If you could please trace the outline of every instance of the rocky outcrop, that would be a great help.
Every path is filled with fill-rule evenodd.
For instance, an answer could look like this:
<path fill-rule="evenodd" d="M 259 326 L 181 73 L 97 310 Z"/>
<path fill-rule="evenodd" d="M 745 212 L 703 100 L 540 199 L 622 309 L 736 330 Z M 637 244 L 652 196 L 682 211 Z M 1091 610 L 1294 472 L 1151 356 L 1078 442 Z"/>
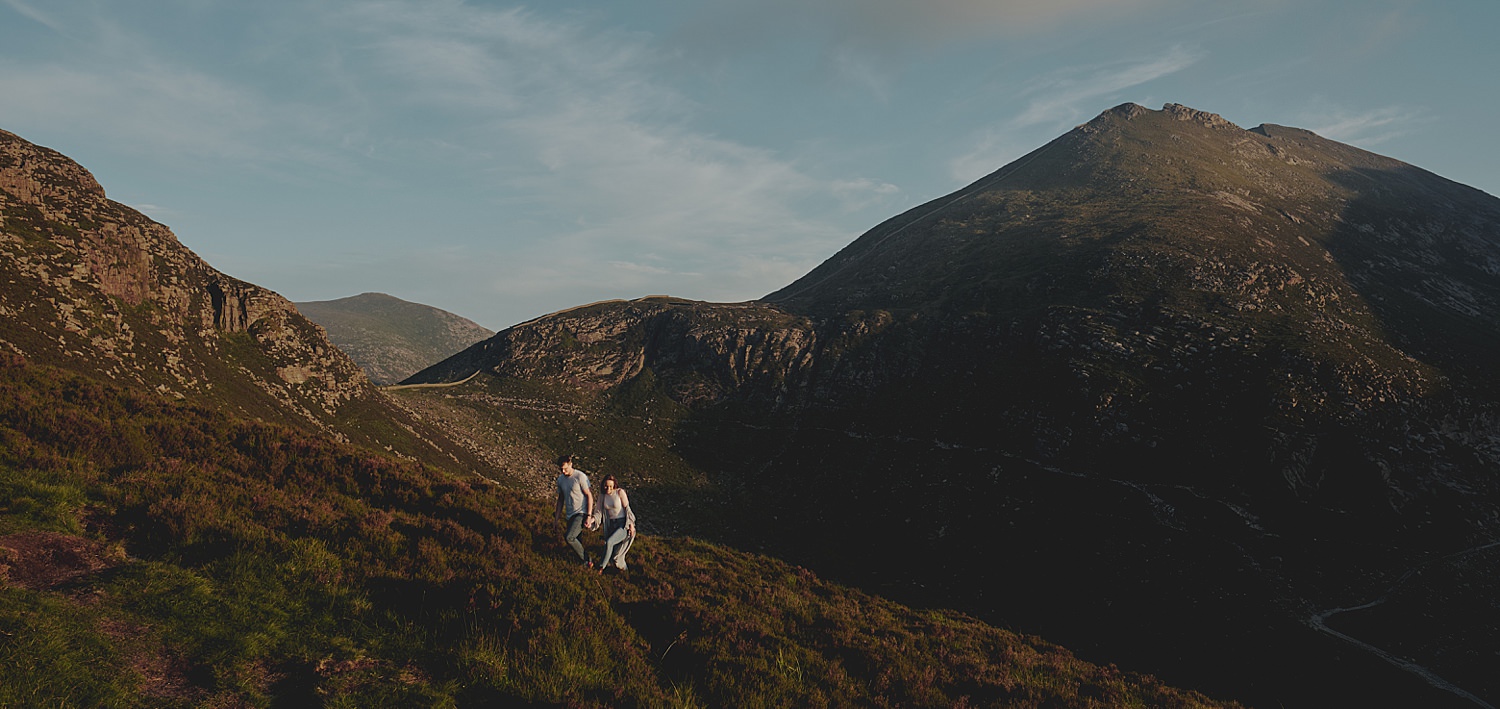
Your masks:
<path fill-rule="evenodd" d="M 626 384 L 649 369 L 665 377 L 676 398 L 691 405 L 716 403 L 729 396 L 756 392 L 755 396 L 781 398 L 792 388 L 808 385 L 819 348 L 818 337 L 810 321 L 761 304 L 718 304 L 656 297 L 630 301 L 614 301 L 571 310 L 513 327 L 409 378 L 407 384 L 457 382 L 481 370 L 492 376 L 535 379 L 602 393 Z"/>
<path fill-rule="evenodd" d="M 1238 126 L 1216 114 L 1197 110 L 1183 105 L 1172 103 L 1166 103 L 1162 110 L 1164 114 L 1178 121 L 1192 121 L 1211 128 L 1227 128 L 1239 130 Z"/>
<path fill-rule="evenodd" d="M 336 348 L 281 295 L 218 272 L 181 244 L 168 228 L 109 198 L 91 174 L 65 156 L 0 130 L 0 319 L 0 348 L 30 359 L 262 417 L 360 438 L 364 435 L 341 422 L 382 410 L 399 421 L 396 426 L 416 439 L 431 438 L 387 403 L 353 362 Z M 432 452 L 435 444 L 364 440 L 369 444 Z"/>

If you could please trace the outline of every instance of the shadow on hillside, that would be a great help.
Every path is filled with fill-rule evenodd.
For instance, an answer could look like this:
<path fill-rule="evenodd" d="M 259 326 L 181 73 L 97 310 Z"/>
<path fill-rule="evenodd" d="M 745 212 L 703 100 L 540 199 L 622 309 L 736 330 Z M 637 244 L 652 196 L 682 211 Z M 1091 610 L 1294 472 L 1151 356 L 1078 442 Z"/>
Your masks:
<path fill-rule="evenodd" d="M 1287 578 L 1298 573 L 1279 540 L 1244 534 L 1245 524 L 1229 506 L 1182 490 L 1150 489 L 1106 475 L 1048 469 L 979 451 L 935 448 L 928 442 L 851 443 L 844 435 L 802 435 L 780 445 L 796 452 L 797 461 L 778 461 L 757 471 L 762 492 L 747 491 L 727 506 L 730 510 L 778 510 L 772 518 L 725 518 L 724 541 L 765 543 L 775 554 L 837 580 L 916 607 L 958 608 L 991 623 L 1060 643 L 1084 659 L 1157 675 L 1168 683 L 1259 706 L 1381 705 L 1397 697 L 1428 706 L 1443 706 L 1447 698 L 1427 685 L 1306 626 L 1310 610 Z M 764 441 L 725 446 L 723 433 L 713 436 L 720 456 L 764 447 Z M 928 483 L 918 471 L 945 471 L 940 479 Z M 825 478 L 805 472 L 817 469 L 845 471 Z M 763 490 L 796 491 L 773 501 Z M 838 490 L 815 489 L 838 482 Z"/>
<path fill-rule="evenodd" d="M 1482 551 L 1500 539 L 1491 521 L 1500 517 L 1500 481 L 1493 475 L 1500 458 L 1493 447 L 1500 434 L 1500 377 L 1493 363 L 1500 360 L 1500 199 L 1407 165 L 1393 170 L 1355 170 L 1332 175 L 1331 180 L 1361 196 L 1349 202 L 1325 246 L 1375 319 L 1381 337 L 1399 357 L 1378 361 L 1391 370 L 1419 373 L 1418 391 L 1405 393 L 1383 381 L 1360 382 L 1375 392 L 1397 390 L 1369 408 L 1359 432 L 1361 475 L 1382 490 L 1385 501 L 1396 513 L 1390 523 L 1403 534 L 1399 550 L 1370 568 L 1394 581 L 1370 597 L 1371 609 L 1339 615 L 1337 625 L 1353 637 L 1426 668 L 1458 687 L 1490 700 L 1500 696 L 1494 660 L 1500 649 L 1500 607 L 1474 599 L 1500 597 L 1500 560 Z"/>
<path fill-rule="evenodd" d="M 1500 380 L 1492 365 L 1500 351 L 1500 199 L 1410 166 L 1395 170 L 1359 170 L 1332 174 L 1331 181 L 1362 195 L 1347 204 L 1337 230 L 1328 237 L 1326 247 L 1376 317 L 1391 344 L 1425 364 L 1438 368 L 1489 400 L 1500 398 Z"/>
<path fill-rule="evenodd" d="M 1349 203 L 1326 247 L 1374 314 L 1377 338 L 1385 338 L 1399 350 L 1356 352 L 1346 373 L 1324 367 L 1308 374 L 1373 392 L 1352 414 L 1285 430 L 1261 431 L 1257 410 L 1242 415 L 1245 430 L 1185 448 L 1195 456 L 1117 449 L 1134 457 L 1109 458 L 1109 448 L 1086 465 L 1040 466 L 1025 440 L 1008 440 L 999 420 L 961 423 L 973 429 L 957 444 L 934 439 L 951 411 L 915 408 L 925 395 L 969 413 L 1000 412 L 963 391 L 927 392 L 896 402 L 842 402 L 845 411 L 701 411 L 678 426 L 680 451 L 697 469 L 720 471 L 725 513 L 715 534 L 722 542 L 765 549 L 820 573 L 912 605 L 959 608 L 991 623 L 1043 636 L 1095 661 L 1155 674 L 1173 684 L 1261 706 L 1473 705 L 1432 676 L 1480 696 L 1500 696 L 1492 669 L 1500 612 L 1479 600 L 1497 595 L 1493 554 L 1422 566 L 1422 561 L 1474 548 L 1487 540 L 1485 521 L 1500 518 L 1493 462 L 1475 454 L 1500 439 L 1500 378 L 1490 371 L 1500 352 L 1500 215 L 1491 198 L 1414 170 L 1391 181 L 1380 175 L 1343 175 L 1349 186 L 1367 189 L 1372 178 L 1407 187 Z M 1333 626 L 1383 650 L 1384 655 L 1318 630 L 1312 618 L 1333 609 L 1389 598 L 1376 612 L 1338 615 Z M 1173 431 L 1207 431 L 1253 400 L 1203 411 L 1204 421 L 1172 421 Z M 1423 397 L 1398 395 L 1403 383 L 1387 372 L 1448 376 Z M 1015 367 L 1045 397 L 1049 364 L 1041 356 Z M 1263 393 L 1276 364 L 1262 371 L 1233 371 L 1235 385 Z M 1270 454 L 1293 457 L 1307 476 L 1285 481 Z M 869 412 L 900 411 L 906 425 L 879 420 Z M 1419 216 L 1433 209 L 1452 218 L 1448 227 Z M 989 382 L 962 379 L 975 392 L 991 391 Z M 1074 437 L 1093 433 L 1054 426 Z"/>

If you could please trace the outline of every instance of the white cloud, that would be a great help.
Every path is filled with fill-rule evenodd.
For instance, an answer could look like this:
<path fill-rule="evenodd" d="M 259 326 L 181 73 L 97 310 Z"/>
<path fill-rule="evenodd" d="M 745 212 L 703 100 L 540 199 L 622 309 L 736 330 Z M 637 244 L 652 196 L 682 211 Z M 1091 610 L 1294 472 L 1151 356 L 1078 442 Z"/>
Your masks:
<path fill-rule="evenodd" d="M 888 200 L 902 192 L 899 187 L 891 183 L 864 178 L 834 180 L 830 186 L 833 193 L 843 204 L 846 211 L 855 211 Z"/>
<path fill-rule="evenodd" d="M 1016 126 L 1044 125 L 1071 127 L 1097 113 L 1101 102 L 1117 98 L 1122 91 L 1183 70 L 1201 60 L 1204 55 L 1201 51 L 1176 45 L 1159 57 L 1121 62 L 1095 67 L 1070 68 L 1036 80 L 1024 94 L 1033 96 L 1024 111 L 1011 122 Z"/>
<path fill-rule="evenodd" d="M 987 175 L 1024 154 L 1036 146 L 1028 146 L 1013 137 L 1014 128 L 993 128 L 986 131 L 976 139 L 973 148 L 949 160 L 949 173 L 956 182 L 967 184 Z"/>
<path fill-rule="evenodd" d="M 127 21 L 83 4 L 63 5 L 70 30 L 91 34 L 77 53 L 59 53 L 47 60 L 0 58 L 0 94 L 13 99 L 2 115 L 19 123 L 69 122 L 138 154 L 188 156 L 232 173 L 257 165 L 309 184 L 326 173 L 303 174 L 310 165 L 353 184 L 368 178 L 397 193 L 402 179 L 432 179 L 438 184 L 411 184 L 409 191 L 456 189 L 487 202 L 495 223 L 489 235 L 435 233 L 427 247 L 469 243 L 465 258 L 427 258 L 400 276 L 488 282 L 494 295 L 563 307 L 579 300 L 663 292 L 729 300 L 757 297 L 793 281 L 856 235 L 838 219 L 900 201 L 901 190 L 890 182 L 858 176 L 819 177 L 792 158 L 704 131 L 705 109 L 661 77 L 682 75 L 684 60 L 649 36 L 590 24 L 589 16 L 555 16 L 452 0 L 332 0 L 323 3 L 278 5 L 251 34 L 275 34 L 275 50 L 236 45 L 209 60 L 161 41 L 148 17 Z M 1099 0 L 1038 2 L 847 0 L 808 3 L 774 0 L 784 19 L 806 18 L 831 34 L 823 59 L 832 63 L 841 82 L 883 98 L 894 88 L 881 62 L 884 40 L 905 47 L 939 38 L 1011 33 L 1073 16 L 1137 5 Z M 1055 120 L 1096 95 L 1151 80 L 1192 59 L 1179 49 L 1159 59 L 1057 75 L 1025 95 L 1032 101 L 1015 126 Z M 308 236 L 307 256 L 329 274 L 351 260 Z M 1010 149 L 996 131 L 958 172 Z M 366 249 L 401 237 L 333 227 Z M 53 21 L 21 0 L 0 1 L 39 22 Z M 371 254 L 369 272 L 386 268 L 393 259 Z"/>
<path fill-rule="evenodd" d="M 891 77 L 878 66 L 867 53 L 859 51 L 849 46 L 841 46 L 834 50 L 831 61 L 834 71 L 840 81 L 864 89 L 882 103 L 889 103 L 891 91 Z"/>
<path fill-rule="evenodd" d="M 375 71 L 396 85 L 385 90 L 456 123 L 448 135 L 475 155 L 495 156 L 491 187 L 499 202 L 537 226 L 530 237 L 507 232 L 507 258 L 495 260 L 489 279 L 497 295 L 555 299 L 553 304 L 645 293 L 693 293 L 697 297 L 737 300 L 761 296 L 809 269 L 852 236 L 822 219 L 826 201 L 849 203 L 895 190 L 884 183 L 817 179 L 772 152 L 694 130 L 699 105 L 653 76 L 673 58 L 659 53 L 642 36 L 544 20 L 522 10 L 496 11 L 449 3 L 436 9 L 397 2 L 352 6 L 346 16 L 377 54 Z"/>
<path fill-rule="evenodd" d="M 890 100 L 913 60 L 950 52 L 959 46 L 1025 39 L 1067 24 L 1077 27 L 1104 26 L 1136 14 L 1184 2 L 1178 0 L 884 0 L 701 0 L 683 5 L 691 8 L 682 27 L 669 39 L 708 64 L 716 65 L 741 55 L 783 55 L 808 51 L 813 64 L 786 78 L 792 82 L 803 76 L 863 91 L 882 103 Z"/>
<path fill-rule="evenodd" d="M 211 157 L 248 158 L 259 151 L 244 139 L 262 122 L 259 101 L 205 75 L 172 67 L 152 66 L 97 72 L 61 66 L 28 66 L 6 61 L 0 64 L 0 95 L 7 96 L 6 119 L 20 125 L 58 124 L 112 138 L 129 152 L 188 153 Z"/>
<path fill-rule="evenodd" d="M 327 3 L 277 5 L 250 34 L 275 32 L 276 52 L 232 44 L 204 62 L 155 36 L 149 19 L 90 12 L 84 4 L 70 5 L 73 29 L 91 34 L 74 50 L 43 59 L 0 53 L 0 115 L 10 125 L 64 122 L 77 132 L 103 136 L 126 153 L 190 157 L 232 175 L 258 165 L 312 188 L 350 191 L 373 179 L 392 192 L 455 189 L 489 200 L 495 224 L 488 244 L 476 244 L 468 262 L 430 258 L 422 266 L 434 279 L 482 279 L 510 298 L 575 300 L 579 280 L 605 295 L 635 288 L 734 299 L 756 297 L 786 284 L 853 236 L 829 223 L 844 208 L 890 194 L 889 184 L 814 177 L 785 156 L 696 129 L 702 107 L 658 77 L 682 58 L 658 49 L 646 35 L 588 25 L 587 19 L 555 20 L 518 8 L 500 9 L 453 0 L 336 0 Z M 305 252 L 331 272 L 342 257 L 309 234 Z M 472 234 L 434 234 L 437 241 L 475 240 Z M 361 246 L 398 238 L 370 233 Z M 438 183 L 397 185 L 420 174 Z M 0 0 L 18 11 L 31 10 L 19 0 Z M 326 176 L 351 184 L 310 184 Z"/>
<path fill-rule="evenodd" d="M 62 24 L 28 4 L 19 0 L 0 0 L 0 4 L 10 7 L 14 11 L 24 17 L 59 33 L 64 31 Z"/>
<path fill-rule="evenodd" d="M 778 35 L 793 30 L 829 37 L 829 44 L 846 44 L 877 52 L 902 52 L 909 49 L 971 39 L 1017 36 L 1081 17 L 1103 22 L 1171 0 L 927 0 L 920 2 L 904 0 L 705 0 L 699 7 L 704 19 L 696 29 L 714 41 L 731 38 L 731 43 L 759 42 L 755 35 Z"/>
<path fill-rule="evenodd" d="M 611 261 L 608 265 L 619 270 L 636 274 L 655 277 L 672 275 L 673 271 L 663 267 L 625 261 Z M 695 276 L 702 274 L 686 274 Z"/>
<path fill-rule="evenodd" d="M 1320 136 L 1346 143 L 1368 147 L 1375 146 L 1411 132 L 1432 119 L 1426 110 L 1396 105 L 1372 109 L 1356 113 L 1321 101 L 1304 113 L 1301 123 Z"/>

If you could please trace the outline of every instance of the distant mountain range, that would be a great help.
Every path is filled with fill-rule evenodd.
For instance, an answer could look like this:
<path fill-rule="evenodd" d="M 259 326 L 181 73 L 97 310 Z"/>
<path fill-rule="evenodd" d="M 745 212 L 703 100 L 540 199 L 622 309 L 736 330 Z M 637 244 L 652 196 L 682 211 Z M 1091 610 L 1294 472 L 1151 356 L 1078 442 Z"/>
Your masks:
<path fill-rule="evenodd" d="M 365 293 L 360 295 L 335 300 L 295 303 L 297 309 L 306 317 L 324 328 L 330 341 L 350 356 L 376 385 L 393 384 L 478 342 L 492 336 L 494 332 L 458 315 L 433 307 L 410 302 L 381 293 Z"/>
<path fill-rule="evenodd" d="M 578 449 L 591 472 L 613 465 L 591 450 L 614 445 L 645 449 L 633 430 L 655 430 L 656 388 L 638 372 L 612 395 L 614 418 L 597 419 L 580 404 L 593 401 L 606 369 L 544 381 L 522 399 L 491 401 L 530 412 L 527 421 L 466 416 L 443 403 L 449 389 L 467 406 L 476 392 L 452 387 L 408 388 L 400 404 L 385 395 L 290 302 L 263 288 L 223 275 L 179 243 L 167 228 L 116 202 L 76 162 L 0 131 L 0 706 L 733 706 L 1223 706 L 1211 700 L 951 611 L 912 609 L 836 584 L 782 560 L 656 532 L 696 524 L 701 505 L 651 505 L 649 488 L 691 490 L 691 480 L 663 467 L 627 480 L 647 487 L 629 578 L 596 575 L 579 567 L 554 533 L 548 500 L 523 491 L 553 474 L 542 462 L 555 451 Z M 623 418 L 635 425 L 578 447 L 577 428 Z M 596 343 L 563 336 L 557 354 L 594 352 Z"/>
<path fill-rule="evenodd" d="M 502 447 L 507 436 L 578 450 L 632 483 L 650 506 L 672 509 L 681 529 L 764 550 L 909 602 L 962 608 L 992 622 L 1056 637 L 1087 655 L 1260 706 L 1475 705 L 1500 697 L 1494 666 L 1500 617 L 1500 372 L 1500 200 L 1417 168 L 1300 130 L 1268 124 L 1245 130 L 1216 115 L 1169 103 L 1160 112 L 1125 103 L 973 184 L 878 225 L 806 276 L 759 301 L 724 305 L 663 298 L 593 304 L 509 328 L 406 381 L 450 386 L 396 394 L 431 417 L 473 422 L 469 438 Z"/>

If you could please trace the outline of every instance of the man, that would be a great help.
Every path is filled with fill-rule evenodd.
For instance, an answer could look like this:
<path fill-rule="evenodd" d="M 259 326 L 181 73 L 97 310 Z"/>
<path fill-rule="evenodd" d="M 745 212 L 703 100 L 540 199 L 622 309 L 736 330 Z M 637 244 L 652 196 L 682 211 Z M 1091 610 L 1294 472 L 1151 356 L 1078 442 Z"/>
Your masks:
<path fill-rule="evenodd" d="M 561 471 L 556 480 L 557 493 L 556 508 L 556 517 L 560 527 L 566 522 L 565 541 L 578 555 L 582 563 L 586 566 L 592 568 L 593 564 L 579 538 L 582 532 L 590 523 L 593 517 L 594 501 L 588 477 L 583 471 L 573 469 L 573 455 L 563 455 L 555 461 Z"/>

